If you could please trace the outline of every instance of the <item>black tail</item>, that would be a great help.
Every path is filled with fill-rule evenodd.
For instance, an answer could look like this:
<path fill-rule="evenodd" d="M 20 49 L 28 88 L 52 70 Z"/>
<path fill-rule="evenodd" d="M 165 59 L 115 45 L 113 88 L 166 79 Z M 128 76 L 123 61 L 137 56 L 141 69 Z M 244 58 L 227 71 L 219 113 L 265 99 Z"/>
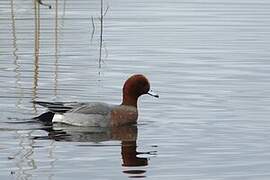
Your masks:
<path fill-rule="evenodd" d="M 54 116 L 55 113 L 48 111 L 50 112 L 46 112 L 38 116 L 33 118 L 34 119 L 39 121 L 46 125 L 51 125 L 52 124 L 52 120 Z"/>

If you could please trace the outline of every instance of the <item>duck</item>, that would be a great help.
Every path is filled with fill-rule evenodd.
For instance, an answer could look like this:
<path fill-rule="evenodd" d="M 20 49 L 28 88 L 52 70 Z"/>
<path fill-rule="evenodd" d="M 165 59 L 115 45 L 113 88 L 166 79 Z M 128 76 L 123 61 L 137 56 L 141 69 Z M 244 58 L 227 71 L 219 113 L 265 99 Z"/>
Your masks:
<path fill-rule="evenodd" d="M 122 91 L 122 103 L 118 105 L 114 105 L 106 103 L 100 102 L 92 102 L 88 103 L 82 102 L 57 102 L 35 101 L 31 101 L 34 103 L 47 108 L 47 112 L 44 113 L 39 116 L 34 118 L 40 120 L 40 121 L 54 124 L 55 123 L 61 123 L 69 125 L 78 126 L 101 127 L 116 127 L 125 125 L 130 124 L 136 124 L 138 117 L 138 101 L 139 97 L 146 94 L 157 98 L 160 96 L 151 90 L 150 89 L 150 84 L 148 79 L 144 75 L 140 74 L 134 74 L 126 80 L 123 86 Z"/>

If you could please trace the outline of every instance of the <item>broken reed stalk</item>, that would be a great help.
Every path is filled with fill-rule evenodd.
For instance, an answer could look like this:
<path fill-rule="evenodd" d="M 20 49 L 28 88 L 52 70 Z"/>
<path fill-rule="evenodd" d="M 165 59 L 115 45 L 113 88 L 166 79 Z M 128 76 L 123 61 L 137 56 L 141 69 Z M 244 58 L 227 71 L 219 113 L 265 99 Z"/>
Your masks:
<path fill-rule="evenodd" d="M 92 25 L 93 29 L 94 32 L 95 30 L 95 25 L 93 16 L 91 16 Z"/>
<path fill-rule="evenodd" d="M 51 5 L 49 4 L 44 3 L 40 0 L 37 0 L 37 2 L 41 5 L 46 6 L 50 9 L 51 9 Z"/>
<path fill-rule="evenodd" d="M 100 40 L 99 55 L 99 68 L 101 68 L 102 54 L 102 50 L 103 36 L 103 20 L 104 16 L 103 11 L 103 0 L 101 0 L 100 15 L 100 29 L 101 27 L 100 32 Z"/>
<path fill-rule="evenodd" d="M 95 25 L 93 16 L 91 16 L 92 26 L 91 41 L 90 39 L 91 43 L 92 43 L 95 31 Z"/>

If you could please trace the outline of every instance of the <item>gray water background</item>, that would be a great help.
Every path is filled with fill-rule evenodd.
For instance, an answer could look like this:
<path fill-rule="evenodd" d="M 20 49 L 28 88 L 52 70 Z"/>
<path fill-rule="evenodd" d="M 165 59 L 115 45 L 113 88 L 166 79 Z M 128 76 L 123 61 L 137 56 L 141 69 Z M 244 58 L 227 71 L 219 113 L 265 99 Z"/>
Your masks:
<path fill-rule="evenodd" d="M 129 177 L 149 179 L 231 179 L 269 179 L 270 157 L 270 61 L 270 1 L 264 0 L 253 1 L 249 0 L 193 0 L 185 1 L 179 0 L 161 1 L 125 0 L 104 1 L 104 12 L 108 9 L 104 17 L 101 50 L 100 46 L 101 35 L 100 20 L 100 0 L 48 0 L 43 2 L 51 4 L 53 8 L 35 5 L 34 1 L 14 0 L 0 0 L 0 7 L 0 179 L 44 179 L 48 180 L 63 179 L 128 179 Z M 44 109 L 31 103 L 32 100 L 62 101 L 99 101 L 117 104 L 121 102 L 121 89 L 125 80 L 133 73 L 143 73 L 149 78 L 152 87 L 160 96 L 159 100 L 145 95 L 139 101 L 140 114 L 136 131 L 132 135 L 137 137 L 137 152 L 144 152 L 136 156 L 147 161 L 147 165 L 134 167 L 124 167 L 121 151 L 121 141 L 112 139 L 105 134 L 87 133 L 74 129 L 75 136 L 70 138 L 50 136 L 42 124 L 31 121 L 31 117 L 40 114 Z"/>

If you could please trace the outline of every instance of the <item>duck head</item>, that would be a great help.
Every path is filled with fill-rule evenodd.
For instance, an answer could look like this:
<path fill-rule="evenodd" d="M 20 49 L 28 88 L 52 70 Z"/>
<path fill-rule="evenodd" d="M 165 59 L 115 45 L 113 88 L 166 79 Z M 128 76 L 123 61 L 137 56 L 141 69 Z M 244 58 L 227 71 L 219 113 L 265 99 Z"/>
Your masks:
<path fill-rule="evenodd" d="M 136 74 L 127 79 L 123 87 L 123 98 L 122 105 L 128 105 L 132 106 L 137 107 L 137 103 L 138 99 L 141 95 L 148 94 L 155 97 L 159 97 L 158 95 L 153 93 L 150 89 L 150 84 L 148 80 L 145 76 L 140 74 Z"/>

